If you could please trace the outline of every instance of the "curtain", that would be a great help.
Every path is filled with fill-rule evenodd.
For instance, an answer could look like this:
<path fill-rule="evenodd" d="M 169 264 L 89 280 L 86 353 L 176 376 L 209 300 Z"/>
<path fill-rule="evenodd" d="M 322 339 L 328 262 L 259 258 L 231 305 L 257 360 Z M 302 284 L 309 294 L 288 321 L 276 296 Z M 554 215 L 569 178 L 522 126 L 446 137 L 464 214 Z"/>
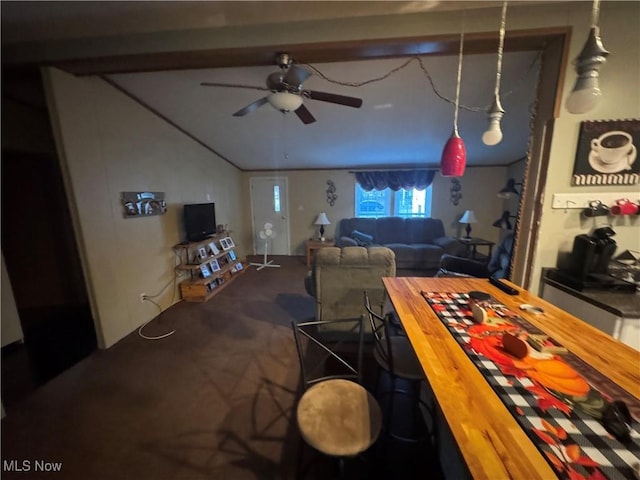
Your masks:
<path fill-rule="evenodd" d="M 370 191 L 374 189 L 379 190 L 383 190 L 389 188 L 393 191 L 397 191 L 401 189 L 409 189 L 425 190 L 432 182 L 437 170 L 404 170 L 402 171 L 363 171 L 355 172 L 356 180 L 363 190 Z"/>

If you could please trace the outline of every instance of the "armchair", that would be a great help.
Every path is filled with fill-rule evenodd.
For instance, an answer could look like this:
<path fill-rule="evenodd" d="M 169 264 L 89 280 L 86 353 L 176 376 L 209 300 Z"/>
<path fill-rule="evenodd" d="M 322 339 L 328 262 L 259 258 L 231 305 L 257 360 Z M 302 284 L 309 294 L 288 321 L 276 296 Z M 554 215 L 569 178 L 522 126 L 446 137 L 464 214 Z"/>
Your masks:
<path fill-rule="evenodd" d="M 488 263 L 466 258 L 445 254 L 441 257 L 440 264 L 440 268 L 436 276 L 440 277 L 453 276 L 469 276 L 483 278 L 493 277 L 496 278 L 504 278 L 508 275 L 514 240 L 514 233 L 509 231 L 493 251 Z"/>
<path fill-rule="evenodd" d="M 326 247 L 317 251 L 312 269 L 305 280 L 306 291 L 316 299 L 316 320 L 357 319 L 366 313 L 362 300 L 363 291 L 367 291 L 372 304 L 377 311 L 382 313 L 386 296 L 381 277 L 395 277 L 396 271 L 395 254 L 387 247 L 368 247 L 350 246 L 345 248 L 333 247 Z M 330 326 L 333 331 L 335 326 Z"/>

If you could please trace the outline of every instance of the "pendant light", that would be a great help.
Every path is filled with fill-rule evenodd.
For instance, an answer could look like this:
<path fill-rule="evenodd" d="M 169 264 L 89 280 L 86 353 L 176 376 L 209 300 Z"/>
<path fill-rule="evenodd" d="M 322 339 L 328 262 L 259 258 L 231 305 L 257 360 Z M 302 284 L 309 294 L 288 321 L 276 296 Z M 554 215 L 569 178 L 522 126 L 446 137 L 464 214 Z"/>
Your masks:
<path fill-rule="evenodd" d="M 460 177 L 464 175 L 466 164 L 466 149 L 463 141 L 458 132 L 458 124 L 459 102 L 462 64 L 464 37 L 464 31 L 461 31 L 460 44 L 458 64 L 457 81 L 453 133 L 445 145 L 441 157 L 441 175 L 445 177 Z"/>
<path fill-rule="evenodd" d="M 501 25 L 499 35 L 498 58 L 497 63 L 496 78 L 493 103 L 488 112 L 489 126 L 482 136 L 482 140 L 485 145 L 492 146 L 498 144 L 502 140 L 503 136 L 500 123 L 504 113 L 504 111 L 501 105 L 499 96 L 501 77 L 503 54 L 506 20 L 507 3 L 505 0 L 502 7 Z"/>
<path fill-rule="evenodd" d="M 602 65 L 606 63 L 606 57 L 610 54 L 604 47 L 600 38 L 598 22 L 599 14 L 599 0 L 594 0 L 592 8 L 591 28 L 586 42 L 582 50 L 578 56 L 574 61 L 575 70 L 578 75 L 578 77 L 571 93 L 567 99 L 565 105 L 568 112 L 575 114 L 582 114 L 590 111 L 597 106 L 602 95 L 599 86 L 599 70 Z"/>

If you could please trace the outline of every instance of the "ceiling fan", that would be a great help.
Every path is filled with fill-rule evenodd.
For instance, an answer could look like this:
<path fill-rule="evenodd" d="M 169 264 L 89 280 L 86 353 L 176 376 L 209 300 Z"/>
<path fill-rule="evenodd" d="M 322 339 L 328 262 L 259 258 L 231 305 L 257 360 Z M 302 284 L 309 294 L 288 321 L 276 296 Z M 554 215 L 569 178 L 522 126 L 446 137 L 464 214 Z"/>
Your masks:
<path fill-rule="evenodd" d="M 300 66 L 294 64 L 291 56 L 286 53 L 277 53 L 276 58 L 276 64 L 280 67 L 280 71 L 271 73 L 266 80 L 266 87 L 252 86 L 212 82 L 202 82 L 201 86 L 207 86 L 241 88 L 267 91 L 271 93 L 255 101 L 236 112 L 232 115 L 240 117 L 252 112 L 266 103 L 283 112 L 294 111 L 304 124 L 309 124 L 317 121 L 303 103 L 303 99 L 317 100 L 356 108 L 360 108 L 362 104 L 362 99 L 358 98 L 311 90 L 303 89 L 303 82 L 313 74 Z"/>

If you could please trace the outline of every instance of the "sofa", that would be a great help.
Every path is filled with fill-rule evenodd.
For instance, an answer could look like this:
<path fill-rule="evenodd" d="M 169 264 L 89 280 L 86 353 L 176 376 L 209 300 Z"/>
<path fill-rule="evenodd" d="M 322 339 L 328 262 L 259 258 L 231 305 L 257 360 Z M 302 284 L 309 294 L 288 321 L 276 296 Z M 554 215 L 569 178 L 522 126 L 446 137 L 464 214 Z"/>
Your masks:
<path fill-rule="evenodd" d="M 443 254 L 462 256 L 465 252 L 465 246 L 454 237 L 446 236 L 443 223 L 440 219 L 426 218 L 380 217 L 382 218 L 353 218 L 341 219 L 336 226 L 335 238 L 337 247 L 356 246 L 370 247 L 375 246 L 384 246 L 392 250 L 395 254 L 396 268 L 405 269 L 432 270 L 435 274 L 440 265 L 440 260 Z"/>
<path fill-rule="evenodd" d="M 394 277 L 396 273 L 395 256 L 392 250 L 385 247 L 376 247 L 366 248 L 358 246 L 350 246 L 345 248 L 329 247 L 319 249 L 315 255 L 312 269 L 305 279 L 306 291 L 316 299 L 316 320 L 358 319 L 365 313 L 363 292 L 366 291 L 374 308 L 382 314 L 386 296 L 381 277 Z M 348 330 L 349 324 L 334 324 L 326 328 L 318 327 L 325 337 L 335 334 L 338 339 L 345 334 L 338 330 L 343 326 Z"/>

